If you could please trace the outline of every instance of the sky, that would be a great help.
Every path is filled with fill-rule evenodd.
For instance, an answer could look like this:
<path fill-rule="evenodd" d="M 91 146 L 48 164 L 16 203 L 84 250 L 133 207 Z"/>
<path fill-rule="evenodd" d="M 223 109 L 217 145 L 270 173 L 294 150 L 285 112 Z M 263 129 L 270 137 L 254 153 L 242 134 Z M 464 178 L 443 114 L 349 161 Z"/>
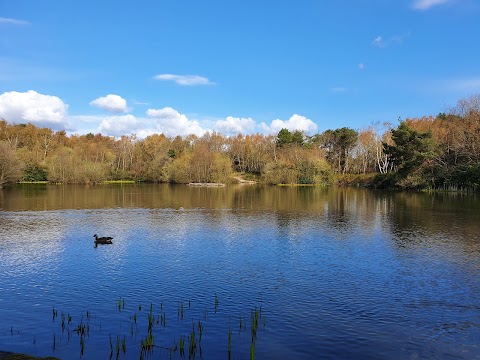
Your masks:
<path fill-rule="evenodd" d="M 171 136 L 202 135 L 213 130 L 231 136 L 240 133 L 276 134 L 281 129 L 300 130 L 310 135 L 330 129 L 345 127 L 360 130 L 387 122 L 397 125 L 400 119 L 433 115 L 447 111 L 460 100 L 480 93 L 480 0 L 229 0 L 144 0 L 130 1 L 0 0 L 0 117 L 11 123 L 29 123 L 73 134 L 100 133 L 110 136 L 135 135 L 141 139 L 156 132 Z"/>

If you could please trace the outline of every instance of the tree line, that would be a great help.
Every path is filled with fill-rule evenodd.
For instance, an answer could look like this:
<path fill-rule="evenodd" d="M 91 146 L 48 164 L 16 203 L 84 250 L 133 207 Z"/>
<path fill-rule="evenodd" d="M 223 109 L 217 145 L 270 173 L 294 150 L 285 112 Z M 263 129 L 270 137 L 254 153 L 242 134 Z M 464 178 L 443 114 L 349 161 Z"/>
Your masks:
<path fill-rule="evenodd" d="M 99 134 L 73 135 L 69 136 L 63 131 L 55 131 L 30 124 L 10 124 L 4 119 L 0 121 L 0 186 L 18 181 L 44 181 L 64 183 L 97 183 L 107 180 L 127 180 L 176 183 L 203 182 L 229 182 L 237 172 L 267 184 L 307 184 L 326 185 L 352 178 L 367 185 L 384 188 L 411 188 L 478 189 L 480 180 L 480 95 L 458 101 L 456 108 L 434 116 L 404 119 L 395 127 L 388 123 L 357 130 L 346 127 L 329 130 L 310 136 L 300 131 L 281 130 L 276 136 L 263 134 L 227 136 L 216 132 L 208 133 L 202 136 L 170 137 L 158 133 L 141 140 L 132 135 L 116 138 Z"/>

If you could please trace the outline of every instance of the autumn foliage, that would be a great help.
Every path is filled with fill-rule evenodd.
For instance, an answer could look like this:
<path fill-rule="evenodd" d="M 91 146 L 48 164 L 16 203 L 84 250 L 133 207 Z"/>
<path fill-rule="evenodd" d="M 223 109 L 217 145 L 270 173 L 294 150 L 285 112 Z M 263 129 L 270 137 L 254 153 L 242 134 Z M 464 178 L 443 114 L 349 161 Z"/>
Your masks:
<path fill-rule="evenodd" d="M 192 135 L 172 138 L 158 133 L 141 140 L 132 135 L 115 138 L 99 134 L 73 135 L 69 136 L 63 131 L 57 131 L 28 124 L 13 125 L 4 120 L 0 120 L 0 186 L 20 180 L 68 183 L 97 183 L 107 180 L 126 180 L 179 183 L 200 182 L 230 182 L 234 174 L 240 173 L 268 184 L 309 184 L 326 185 L 334 183 L 336 178 L 349 175 L 349 184 L 353 175 L 378 174 L 371 185 L 381 187 L 461 189 L 478 189 L 480 181 L 480 95 L 458 102 L 457 106 L 446 113 L 420 118 L 409 118 L 394 127 L 387 123 L 358 130 L 344 128 L 328 130 L 310 137 L 299 131 L 281 130 L 276 136 L 259 134 L 228 137 L 215 132 L 199 137 Z"/>

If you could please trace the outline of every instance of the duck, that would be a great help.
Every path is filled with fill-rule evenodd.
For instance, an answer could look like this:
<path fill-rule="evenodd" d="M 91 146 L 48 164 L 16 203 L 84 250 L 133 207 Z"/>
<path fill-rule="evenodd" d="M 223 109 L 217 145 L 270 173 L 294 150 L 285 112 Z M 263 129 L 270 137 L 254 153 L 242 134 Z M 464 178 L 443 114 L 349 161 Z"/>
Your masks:
<path fill-rule="evenodd" d="M 112 237 L 98 237 L 97 234 L 94 234 L 95 241 L 95 245 L 100 244 L 112 244 Z"/>

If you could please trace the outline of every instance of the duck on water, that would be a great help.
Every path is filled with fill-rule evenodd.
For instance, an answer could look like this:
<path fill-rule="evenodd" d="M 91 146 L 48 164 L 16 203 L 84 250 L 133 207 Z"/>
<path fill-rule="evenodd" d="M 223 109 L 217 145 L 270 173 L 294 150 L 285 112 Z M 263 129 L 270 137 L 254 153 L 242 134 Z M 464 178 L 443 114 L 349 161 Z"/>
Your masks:
<path fill-rule="evenodd" d="M 94 234 L 94 239 L 95 237 L 94 243 L 96 248 L 98 244 L 112 244 L 112 237 L 98 237 L 97 234 Z"/>

